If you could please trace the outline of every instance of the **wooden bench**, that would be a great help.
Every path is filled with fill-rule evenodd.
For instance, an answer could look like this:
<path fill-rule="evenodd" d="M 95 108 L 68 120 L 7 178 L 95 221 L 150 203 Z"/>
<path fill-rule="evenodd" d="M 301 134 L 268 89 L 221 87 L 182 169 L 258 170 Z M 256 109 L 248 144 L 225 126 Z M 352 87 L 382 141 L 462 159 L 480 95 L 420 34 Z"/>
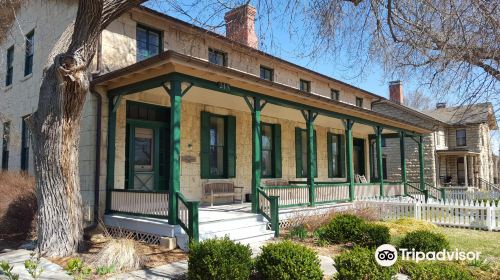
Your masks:
<path fill-rule="evenodd" d="M 238 200 L 234 198 L 239 196 L 239 200 L 243 204 L 243 187 L 239 187 L 235 186 L 232 182 L 220 182 L 216 183 L 206 183 L 203 187 L 203 194 L 205 198 L 210 197 L 211 206 L 213 206 L 214 197 L 232 197 L 234 204 L 235 199 L 237 202 Z"/>

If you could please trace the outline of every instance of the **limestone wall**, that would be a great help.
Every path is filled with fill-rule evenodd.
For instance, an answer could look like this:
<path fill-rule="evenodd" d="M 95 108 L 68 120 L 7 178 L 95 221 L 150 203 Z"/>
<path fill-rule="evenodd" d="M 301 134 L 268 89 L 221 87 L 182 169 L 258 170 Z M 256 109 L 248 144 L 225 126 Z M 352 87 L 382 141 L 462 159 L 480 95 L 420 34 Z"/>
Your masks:
<path fill-rule="evenodd" d="M 283 63 L 277 60 L 249 50 L 227 41 L 190 28 L 162 17 L 151 15 L 142 11 L 130 11 L 113 22 L 109 26 L 102 34 L 102 63 L 104 72 L 115 70 L 137 62 L 136 57 L 136 28 L 137 24 L 149 26 L 162 32 L 163 36 L 163 51 L 171 50 L 204 60 L 208 60 L 208 49 L 213 48 L 228 53 L 228 67 L 256 76 L 260 76 L 260 65 L 274 69 L 274 81 L 289 86 L 299 88 L 299 79 L 311 81 L 311 92 L 330 97 L 330 89 L 336 89 L 340 91 L 340 100 L 347 103 L 355 104 L 356 96 L 364 98 L 363 107 L 369 110 L 374 97 L 363 93 L 347 86 Z"/>

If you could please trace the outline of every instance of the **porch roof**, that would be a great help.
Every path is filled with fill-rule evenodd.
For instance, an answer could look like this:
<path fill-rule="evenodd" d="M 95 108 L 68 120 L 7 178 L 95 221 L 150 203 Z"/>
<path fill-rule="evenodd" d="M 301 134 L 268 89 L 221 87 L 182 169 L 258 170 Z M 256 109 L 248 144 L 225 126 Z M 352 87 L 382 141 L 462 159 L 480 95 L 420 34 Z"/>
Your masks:
<path fill-rule="evenodd" d="M 438 150 L 436 151 L 438 155 L 444 155 L 457 156 L 474 155 L 478 155 L 481 153 L 471 151 L 469 150 L 460 150 L 457 149 L 453 150 Z"/>
<path fill-rule="evenodd" d="M 383 114 L 342 102 L 337 101 L 318 94 L 301 91 L 299 89 L 271 81 L 264 80 L 259 77 L 231 68 L 216 65 L 204 60 L 182 54 L 169 50 L 158 55 L 117 70 L 95 77 L 92 82 L 92 87 L 97 90 L 107 91 L 110 97 L 119 95 L 137 93 L 151 88 L 160 87 L 174 76 L 181 77 L 194 85 L 237 95 L 259 96 L 272 103 L 298 109 L 312 110 L 324 115 L 344 119 L 351 119 L 357 122 L 369 125 L 379 125 L 384 127 L 413 133 L 418 135 L 432 133 L 428 129 L 412 123 L 392 118 Z M 229 85 L 230 89 L 220 88 L 220 82 Z"/>

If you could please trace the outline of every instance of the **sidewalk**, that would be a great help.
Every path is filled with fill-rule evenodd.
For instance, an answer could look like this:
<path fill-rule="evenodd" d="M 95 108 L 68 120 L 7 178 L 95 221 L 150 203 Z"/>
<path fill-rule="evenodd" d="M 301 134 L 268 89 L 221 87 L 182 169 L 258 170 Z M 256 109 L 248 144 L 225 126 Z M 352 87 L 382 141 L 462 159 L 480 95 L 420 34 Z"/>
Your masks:
<path fill-rule="evenodd" d="M 26 270 L 24 266 L 24 261 L 29 260 L 30 258 L 31 251 L 23 249 L 18 249 L 16 250 L 8 251 L 0 254 L 0 261 L 8 261 L 13 268 L 12 273 L 19 274 L 19 279 L 32 279 Z M 55 264 L 44 258 L 40 258 L 40 265 L 44 270 L 39 279 L 43 280 L 58 279 L 73 279 L 67 275 L 59 265 Z M 0 279 L 5 279 L 4 276 L 0 276 Z"/>

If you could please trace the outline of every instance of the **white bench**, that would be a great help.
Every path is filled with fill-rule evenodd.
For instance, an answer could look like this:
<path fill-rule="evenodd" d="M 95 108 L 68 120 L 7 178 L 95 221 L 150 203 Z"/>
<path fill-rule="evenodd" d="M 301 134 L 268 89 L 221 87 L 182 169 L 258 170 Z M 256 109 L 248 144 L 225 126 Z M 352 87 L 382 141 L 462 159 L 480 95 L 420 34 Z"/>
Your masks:
<path fill-rule="evenodd" d="M 235 186 L 232 182 L 219 182 L 217 183 L 206 183 L 203 187 L 203 194 L 205 198 L 210 197 L 211 206 L 213 206 L 214 197 L 232 197 L 234 202 L 235 200 L 243 203 L 243 187 L 239 187 Z M 239 199 L 235 199 L 235 197 L 239 197 Z"/>

